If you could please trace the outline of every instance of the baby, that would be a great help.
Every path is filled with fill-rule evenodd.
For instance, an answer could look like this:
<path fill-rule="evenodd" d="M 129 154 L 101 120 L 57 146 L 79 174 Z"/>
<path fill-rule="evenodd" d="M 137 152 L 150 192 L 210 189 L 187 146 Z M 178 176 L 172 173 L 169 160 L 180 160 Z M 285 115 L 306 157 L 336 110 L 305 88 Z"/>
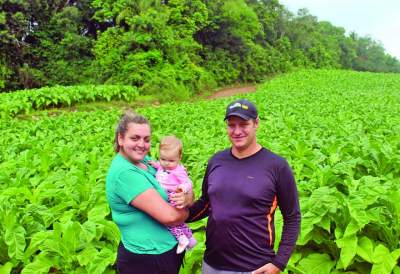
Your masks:
<path fill-rule="evenodd" d="M 183 146 L 181 140 L 174 136 L 166 136 L 161 139 L 159 151 L 159 163 L 153 163 L 154 167 L 157 169 L 156 178 L 162 187 L 166 190 L 168 197 L 177 191 L 178 187 L 184 192 L 186 193 L 192 189 L 192 183 L 184 167 L 180 162 L 182 155 L 182 148 Z M 190 249 L 194 247 L 197 242 L 193 236 L 189 227 L 185 223 L 177 226 L 167 227 L 178 241 L 177 254 L 181 253 L 186 249 Z M 171 202 L 172 205 L 175 205 Z"/>

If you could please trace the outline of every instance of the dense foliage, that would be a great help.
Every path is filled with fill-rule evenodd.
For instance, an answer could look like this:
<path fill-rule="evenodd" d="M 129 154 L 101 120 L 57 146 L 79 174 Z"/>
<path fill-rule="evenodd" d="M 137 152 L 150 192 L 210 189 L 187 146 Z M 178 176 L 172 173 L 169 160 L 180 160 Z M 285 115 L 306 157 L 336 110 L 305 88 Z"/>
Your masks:
<path fill-rule="evenodd" d="M 184 99 L 201 90 L 240 81 L 260 81 L 269 75 L 286 72 L 295 67 L 322 68 L 343 68 L 363 71 L 400 72 L 400 62 L 387 54 L 381 44 L 368 37 L 361 37 L 354 33 L 346 35 L 344 29 L 318 19 L 302 9 L 295 16 L 276 0 L 229 0 L 225 1 L 205 0 L 146 0 L 128 1 L 124 0 L 30 1 L 0 0 L 0 91 L 59 85 L 105 84 L 122 84 L 136 86 L 141 93 L 159 95 L 163 100 Z"/>
<path fill-rule="evenodd" d="M 136 88 L 131 86 L 113 85 L 85 85 L 83 86 L 65 86 L 47 87 L 36 89 L 16 91 L 15 92 L 2 94 L 0 98 L 0 117 L 14 116 L 18 114 L 24 113 L 26 114 L 33 110 L 38 110 L 53 107 L 57 107 L 70 106 L 76 103 L 83 103 L 93 101 L 108 101 L 115 99 L 129 101 L 134 101 L 138 93 Z"/>
<path fill-rule="evenodd" d="M 293 273 L 396 273 L 400 273 L 400 227 L 399 186 L 400 180 L 400 96 L 398 92 L 400 78 L 399 74 L 379 74 L 342 71 L 310 70 L 281 76 L 264 84 L 258 92 L 245 96 L 256 103 L 261 114 L 261 122 L 258 134 L 259 142 L 273 151 L 287 158 L 294 171 L 300 195 L 303 219 L 300 239 L 288 267 Z M 0 125 L 0 219 L 0 273 L 112 273 L 119 239 L 118 229 L 111 220 L 104 190 L 107 169 L 114 154 L 112 145 L 114 127 L 121 110 L 115 110 L 84 112 L 67 112 L 51 117 L 35 115 L 34 119 L 2 118 Z M 137 109 L 151 120 L 153 129 L 152 155 L 157 157 L 157 144 L 161 135 L 175 134 L 184 141 L 183 161 L 194 183 L 195 193 L 199 194 L 203 175 L 208 158 L 217 151 L 228 146 L 223 119 L 224 109 L 230 98 L 217 100 L 164 105 Z M 204 248 L 204 221 L 191 225 L 199 242 L 195 249 L 188 253 L 183 273 L 198 273 Z M 277 236 L 281 228 L 282 220 L 277 212 Z"/>

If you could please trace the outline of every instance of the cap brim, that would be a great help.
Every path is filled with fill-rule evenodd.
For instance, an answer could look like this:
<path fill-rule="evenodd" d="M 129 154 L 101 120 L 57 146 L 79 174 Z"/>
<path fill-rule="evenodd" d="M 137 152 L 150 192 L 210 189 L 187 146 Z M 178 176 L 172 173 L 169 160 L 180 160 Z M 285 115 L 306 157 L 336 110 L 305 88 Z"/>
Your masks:
<path fill-rule="evenodd" d="M 253 118 L 249 116 L 241 113 L 237 113 L 233 112 L 234 113 L 231 113 L 225 116 L 224 120 L 226 120 L 230 117 L 234 116 L 239 117 L 245 120 L 249 120 Z"/>

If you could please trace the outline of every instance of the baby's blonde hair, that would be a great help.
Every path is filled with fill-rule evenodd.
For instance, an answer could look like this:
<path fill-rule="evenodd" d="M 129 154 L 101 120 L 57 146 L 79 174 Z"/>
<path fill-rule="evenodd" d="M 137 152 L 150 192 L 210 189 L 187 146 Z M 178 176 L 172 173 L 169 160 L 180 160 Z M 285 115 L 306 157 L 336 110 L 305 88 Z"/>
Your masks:
<path fill-rule="evenodd" d="M 160 143 L 160 155 L 162 152 L 166 153 L 171 152 L 176 153 L 180 156 L 182 156 L 182 151 L 183 145 L 181 140 L 175 136 L 173 135 L 169 135 L 171 136 L 166 136 L 161 138 Z"/>

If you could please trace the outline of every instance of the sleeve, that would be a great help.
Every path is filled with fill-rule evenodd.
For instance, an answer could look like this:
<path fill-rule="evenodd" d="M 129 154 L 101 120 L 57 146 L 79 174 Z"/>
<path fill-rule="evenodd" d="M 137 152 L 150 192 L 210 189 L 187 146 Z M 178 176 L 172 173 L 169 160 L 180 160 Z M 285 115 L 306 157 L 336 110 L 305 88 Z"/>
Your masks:
<path fill-rule="evenodd" d="M 192 190 L 192 182 L 189 177 L 185 169 L 181 164 L 178 169 L 173 170 L 172 174 L 175 176 L 179 183 L 179 185 L 183 185 L 185 193 L 186 192 Z"/>
<path fill-rule="evenodd" d="M 210 206 L 208 194 L 208 177 L 210 169 L 210 164 L 208 164 L 205 175 L 203 179 L 202 188 L 202 193 L 199 199 L 195 201 L 193 205 L 189 208 L 189 218 L 185 221 L 189 223 L 192 222 L 197 221 L 206 217 L 207 217 L 211 208 Z"/>
<path fill-rule="evenodd" d="M 125 170 L 120 173 L 118 177 L 117 184 L 117 194 L 123 199 L 126 204 L 130 204 L 136 197 L 145 191 L 153 187 L 152 185 L 145 176 L 132 170 Z"/>
<path fill-rule="evenodd" d="M 272 263 L 283 271 L 286 266 L 293 251 L 296 245 L 296 243 L 300 230 L 301 216 L 297 188 L 294 177 L 290 168 L 285 160 L 285 165 L 280 170 L 278 175 L 277 190 L 277 194 L 278 204 L 283 217 L 283 225 L 281 241 L 280 241 L 277 253 Z"/>

